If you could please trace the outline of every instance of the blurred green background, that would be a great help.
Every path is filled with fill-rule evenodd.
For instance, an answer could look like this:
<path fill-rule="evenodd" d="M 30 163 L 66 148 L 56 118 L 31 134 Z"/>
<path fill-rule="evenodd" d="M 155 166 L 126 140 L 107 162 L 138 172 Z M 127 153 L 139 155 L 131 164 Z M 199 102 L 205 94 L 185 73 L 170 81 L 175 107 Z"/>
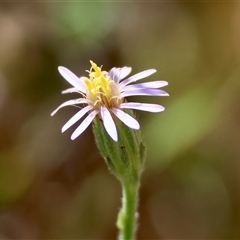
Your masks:
<path fill-rule="evenodd" d="M 75 97 L 71 95 L 61 95 L 60 92 L 70 86 L 60 75 L 57 70 L 58 65 L 67 67 L 80 77 L 90 67 L 89 60 L 93 60 L 107 70 L 113 67 L 131 66 L 134 73 L 151 68 L 159 70 L 147 80 L 167 80 L 170 85 L 164 88 L 171 96 L 166 98 L 133 97 L 133 101 L 154 102 L 165 105 L 166 111 L 159 114 L 137 113 L 148 152 L 145 170 L 142 179 L 140 198 L 138 239 L 240 239 L 240 55 L 240 3 L 236 2 L 149 2 L 145 1 L 113 2 L 71 2 L 39 2 L 0 2 L 0 239 L 116 239 L 117 233 L 115 222 L 121 203 L 121 186 L 108 170 L 95 145 L 91 127 L 73 142 L 69 137 L 77 125 L 61 135 L 60 128 L 76 112 L 76 108 L 67 107 L 53 117 L 49 115 L 60 103 Z"/>

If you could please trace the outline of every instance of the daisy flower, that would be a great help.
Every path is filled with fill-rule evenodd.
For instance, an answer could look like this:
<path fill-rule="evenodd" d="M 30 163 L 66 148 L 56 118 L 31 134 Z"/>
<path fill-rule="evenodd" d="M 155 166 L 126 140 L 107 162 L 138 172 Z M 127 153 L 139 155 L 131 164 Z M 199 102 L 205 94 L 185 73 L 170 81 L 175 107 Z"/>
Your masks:
<path fill-rule="evenodd" d="M 118 142 L 118 135 L 116 126 L 114 120 L 117 118 L 130 128 L 138 130 L 140 126 L 137 120 L 122 110 L 125 109 L 132 109 L 153 112 L 159 112 L 164 111 L 164 107 L 160 105 L 155 104 L 132 102 L 127 102 L 125 98 L 131 96 L 168 96 L 168 93 L 158 88 L 168 85 L 167 81 L 155 81 L 143 83 L 133 84 L 132 83 L 149 76 L 157 71 L 153 69 L 146 70 L 127 78 L 131 71 L 131 67 L 113 68 L 108 72 L 103 70 L 92 61 L 90 61 L 91 65 L 90 71 L 87 71 L 90 77 L 78 77 L 68 69 L 62 66 L 58 67 L 60 73 L 73 87 L 67 89 L 62 92 L 63 94 L 76 92 L 80 94 L 80 98 L 67 101 L 60 105 L 56 110 L 51 113 L 51 117 L 61 108 L 67 106 L 73 106 L 82 105 L 82 107 L 62 128 L 62 132 L 65 131 L 87 114 L 86 118 L 81 123 L 71 135 L 72 140 L 76 139 L 91 123 L 95 117 L 100 117 L 107 132 L 114 141 Z"/>

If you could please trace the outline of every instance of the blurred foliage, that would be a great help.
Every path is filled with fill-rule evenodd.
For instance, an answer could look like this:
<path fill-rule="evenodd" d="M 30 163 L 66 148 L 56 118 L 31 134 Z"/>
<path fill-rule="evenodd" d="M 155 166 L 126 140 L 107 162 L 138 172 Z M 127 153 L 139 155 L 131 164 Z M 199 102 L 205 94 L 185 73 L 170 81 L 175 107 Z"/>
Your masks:
<path fill-rule="evenodd" d="M 167 110 L 160 114 L 137 113 L 142 127 L 143 135 L 148 151 L 146 166 L 142 181 L 140 205 L 140 220 L 138 239 L 240 239 L 240 123 L 240 93 L 240 4 L 236 2 L 144 2 L 135 1 L 121 2 L 117 1 L 59 2 L 0 2 L 0 187 L 0 239 L 116 239 L 117 233 L 115 222 L 118 210 L 121 204 L 121 188 L 117 181 L 109 172 L 95 145 L 91 128 L 74 141 L 70 140 L 71 129 L 64 134 L 60 133 L 61 126 L 77 111 L 73 108 L 65 108 L 51 119 L 50 114 L 62 101 L 72 98 L 59 93 L 70 85 L 57 73 L 57 65 L 65 66 L 80 76 L 89 68 L 89 59 L 93 60 L 107 70 L 112 67 L 131 66 L 134 73 L 151 68 L 159 70 L 148 81 L 162 79 L 169 81 L 169 86 L 164 89 L 171 94 L 169 98 L 160 98 L 134 97 L 134 101 L 157 102 L 165 106 Z"/>

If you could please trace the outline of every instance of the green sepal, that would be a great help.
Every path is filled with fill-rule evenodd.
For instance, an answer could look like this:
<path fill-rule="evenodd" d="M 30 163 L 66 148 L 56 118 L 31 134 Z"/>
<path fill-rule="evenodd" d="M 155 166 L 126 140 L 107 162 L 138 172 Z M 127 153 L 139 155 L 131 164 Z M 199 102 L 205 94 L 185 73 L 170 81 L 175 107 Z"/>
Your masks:
<path fill-rule="evenodd" d="M 104 127 L 102 120 L 98 117 L 94 119 L 93 130 L 95 137 L 96 143 L 109 168 L 116 176 L 119 180 L 124 181 L 129 181 L 133 182 L 138 181 L 140 175 L 143 170 L 144 165 L 145 153 L 145 147 L 142 141 L 141 134 L 140 130 L 135 130 L 128 127 L 118 119 L 114 117 L 114 121 L 116 125 L 118 134 L 118 141 L 116 142 L 109 136 Z M 130 115 L 134 117 L 132 110 L 125 111 Z"/>

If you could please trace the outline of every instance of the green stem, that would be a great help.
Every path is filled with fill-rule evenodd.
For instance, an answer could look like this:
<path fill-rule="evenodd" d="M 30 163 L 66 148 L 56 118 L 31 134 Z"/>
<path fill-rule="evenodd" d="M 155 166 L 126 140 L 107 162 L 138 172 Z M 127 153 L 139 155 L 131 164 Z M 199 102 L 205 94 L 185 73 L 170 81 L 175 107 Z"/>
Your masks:
<path fill-rule="evenodd" d="M 118 226 L 120 230 L 119 240 L 133 240 L 135 239 L 135 235 L 137 224 L 137 215 L 138 195 L 139 183 L 135 183 L 133 184 L 126 181 L 122 182 L 123 196 L 123 205 L 118 217 Z"/>

